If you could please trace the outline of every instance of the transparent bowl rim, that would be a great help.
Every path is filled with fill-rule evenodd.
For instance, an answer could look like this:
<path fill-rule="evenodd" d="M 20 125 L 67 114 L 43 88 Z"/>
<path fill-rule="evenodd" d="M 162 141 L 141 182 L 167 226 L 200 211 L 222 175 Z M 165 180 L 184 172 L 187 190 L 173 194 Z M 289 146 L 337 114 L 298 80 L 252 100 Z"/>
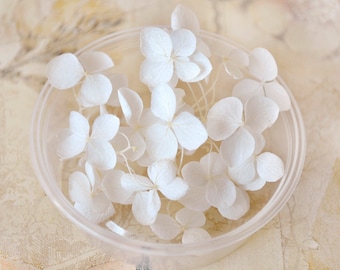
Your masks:
<path fill-rule="evenodd" d="M 35 106 L 32 119 L 30 135 L 30 150 L 33 168 L 42 187 L 46 194 L 64 216 L 65 216 L 73 223 L 93 237 L 109 245 L 120 249 L 144 254 L 153 255 L 180 256 L 205 254 L 210 251 L 233 246 L 243 241 L 260 229 L 273 219 L 285 205 L 293 193 L 300 178 L 304 164 L 306 149 L 306 144 L 305 131 L 302 116 L 297 103 L 290 90 L 280 77 L 278 79 L 285 87 L 292 101 L 292 108 L 288 111 L 293 119 L 293 131 L 296 136 L 292 139 L 297 139 L 293 166 L 289 173 L 289 183 L 283 182 L 282 186 L 262 209 L 250 219 L 238 227 L 220 236 L 207 240 L 201 242 L 188 244 L 156 243 L 147 242 L 122 236 L 89 221 L 83 216 L 77 212 L 61 191 L 55 181 L 47 181 L 52 177 L 44 166 L 44 161 L 41 155 L 42 151 L 41 146 L 41 135 L 39 132 L 43 123 L 41 112 L 48 99 L 50 94 L 53 90 L 50 84 L 46 82 L 42 89 Z M 143 27 L 138 27 L 116 32 L 105 36 L 92 42 L 75 53 L 78 54 L 95 47 L 123 38 L 138 34 Z M 232 45 L 247 51 L 247 50 L 227 38 L 217 34 L 201 30 L 200 35 L 205 38 L 215 39 Z"/>

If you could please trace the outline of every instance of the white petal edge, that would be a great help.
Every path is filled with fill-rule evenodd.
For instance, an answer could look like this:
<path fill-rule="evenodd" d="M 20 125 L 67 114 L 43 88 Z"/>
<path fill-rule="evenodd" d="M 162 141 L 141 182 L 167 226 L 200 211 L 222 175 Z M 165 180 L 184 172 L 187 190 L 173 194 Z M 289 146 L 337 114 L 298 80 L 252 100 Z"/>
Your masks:
<path fill-rule="evenodd" d="M 103 71 L 110 68 L 114 66 L 114 64 L 110 56 L 103 52 L 97 51 L 87 51 L 78 56 L 78 58 L 87 73 L 93 73 Z"/>
<path fill-rule="evenodd" d="M 120 121 L 118 117 L 114 115 L 110 114 L 102 114 L 97 117 L 94 121 L 92 127 L 91 139 L 108 141 L 112 140 L 117 133 L 118 129 L 119 129 Z"/>
<path fill-rule="evenodd" d="M 103 178 L 102 183 L 102 187 L 106 195 L 112 202 L 124 204 L 131 204 L 132 202 L 133 196 L 133 192 L 129 191 L 123 187 L 121 183 L 121 179 L 124 174 L 124 172 L 120 170 L 110 170 Z"/>
<path fill-rule="evenodd" d="M 155 190 L 149 190 L 151 191 L 138 192 L 133 200 L 132 209 L 133 214 L 137 221 L 142 225 L 150 225 L 154 223 L 156 219 L 161 206 L 161 202 L 159 196 Z"/>
<path fill-rule="evenodd" d="M 159 237 L 164 240 L 171 240 L 175 238 L 181 231 L 181 227 L 174 218 L 173 218 L 168 215 L 163 214 L 159 214 L 156 219 L 154 223 L 150 225 L 151 230 Z"/>
<path fill-rule="evenodd" d="M 206 222 L 206 218 L 204 214 L 201 212 L 191 210 L 186 208 L 182 208 L 176 213 L 175 217 L 176 219 L 183 227 L 188 228 L 192 228 L 199 227 L 203 226 Z"/>
<path fill-rule="evenodd" d="M 237 187 L 236 188 L 237 195 L 234 204 L 228 207 L 219 207 L 218 210 L 222 216 L 223 216 L 228 219 L 234 220 L 238 220 L 248 212 L 250 207 L 250 201 L 249 196 L 247 192 Z"/>
<path fill-rule="evenodd" d="M 277 77 L 278 73 L 278 70 L 276 62 L 273 56 L 267 49 L 261 48 L 256 48 L 251 51 L 251 52 L 249 56 L 249 63 L 248 68 L 250 73 L 262 82 L 265 82 L 273 80 Z"/>
<path fill-rule="evenodd" d="M 244 162 L 254 153 L 255 147 L 255 141 L 253 137 L 250 133 L 246 128 L 241 128 L 230 137 L 222 142 L 220 148 L 220 152 L 223 159 L 229 167 L 239 166 L 238 165 Z"/>
<path fill-rule="evenodd" d="M 105 104 L 109 99 L 112 92 L 112 85 L 110 80 L 105 75 L 101 74 L 91 74 L 86 76 L 85 80 L 83 82 L 79 92 L 78 99 L 79 104 L 85 107 L 90 107 Z"/>
<path fill-rule="evenodd" d="M 207 132 L 205 128 L 199 119 L 193 115 L 187 112 L 183 112 L 177 115 L 172 123 L 172 129 L 174 132 L 180 145 L 184 148 L 188 150 L 195 150 L 198 148 L 207 140 L 208 136 Z"/>
<path fill-rule="evenodd" d="M 137 127 L 139 123 L 139 120 L 142 114 L 143 110 L 143 102 L 139 95 L 134 91 L 128 88 L 120 88 L 118 91 L 118 96 L 119 100 L 125 119 L 129 126 L 133 127 Z"/>
<path fill-rule="evenodd" d="M 84 75 L 84 70 L 81 64 L 78 59 L 74 54 L 70 53 L 66 53 L 53 58 L 47 65 L 47 77 L 50 84 L 54 87 L 62 90 L 70 88 L 78 84 L 81 79 Z"/>
<path fill-rule="evenodd" d="M 227 97 L 216 102 L 210 109 L 207 115 L 207 121 L 206 125 L 208 134 L 210 138 L 214 140 L 219 141 L 229 138 L 243 123 L 243 106 L 241 102 L 238 98 L 232 97 Z"/>
<path fill-rule="evenodd" d="M 260 177 L 268 182 L 275 182 L 280 179 L 281 179 L 284 174 L 284 164 L 280 157 L 272 153 L 268 152 L 265 152 L 256 157 L 256 164 L 257 172 Z"/>
<path fill-rule="evenodd" d="M 87 145 L 87 153 L 86 151 L 87 156 L 86 158 L 89 163 L 95 167 L 101 170 L 109 170 L 114 168 L 116 164 L 116 154 L 114 149 L 112 145 L 108 142 L 100 140 L 91 140 Z"/>

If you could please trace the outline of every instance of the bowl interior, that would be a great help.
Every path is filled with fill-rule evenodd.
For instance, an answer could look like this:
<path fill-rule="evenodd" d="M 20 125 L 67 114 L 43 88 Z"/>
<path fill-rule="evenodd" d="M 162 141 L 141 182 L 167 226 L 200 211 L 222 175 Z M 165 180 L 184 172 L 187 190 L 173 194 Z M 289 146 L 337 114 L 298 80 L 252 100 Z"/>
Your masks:
<path fill-rule="evenodd" d="M 78 106 L 72 91 L 59 91 L 46 84 L 42 91 L 34 113 L 31 138 L 32 158 L 39 179 L 47 194 L 63 213 L 75 223 L 92 235 L 112 245 L 119 245 L 123 248 L 147 249 L 156 252 L 181 253 L 186 246 L 159 240 L 148 227 L 139 225 L 132 217 L 130 206 L 116 206 L 117 215 L 113 216 L 112 221 L 133 236 L 132 238 L 113 233 L 106 228 L 104 224 L 95 225 L 89 222 L 76 212 L 68 198 L 68 177 L 77 165 L 76 161 L 61 161 L 56 154 L 57 140 L 57 133 L 62 129 L 68 126 L 68 118 L 70 110 L 77 110 Z M 253 192 L 249 192 L 251 203 L 250 211 L 243 217 L 235 222 L 221 217 L 216 209 L 211 208 L 206 215 L 207 221 L 205 228 L 213 238 L 212 240 L 191 245 L 191 251 L 196 253 L 211 248 L 217 248 L 234 244 L 243 240 L 262 227 L 274 217 L 285 204 L 291 195 L 299 179 L 303 166 L 305 151 L 305 138 L 303 124 L 299 109 L 293 96 L 283 81 L 278 79 L 284 85 L 292 101 L 292 106 L 290 110 L 280 114 L 278 121 L 273 126 L 265 132 L 266 144 L 266 150 L 271 151 L 281 157 L 285 164 L 285 174 L 280 181 L 273 183 L 267 183 L 263 189 Z M 113 34 L 92 43 L 78 52 L 79 53 L 89 50 L 96 50 L 106 52 L 115 62 L 114 73 L 125 73 L 129 79 L 129 88 L 135 90 L 148 102 L 149 91 L 146 86 L 139 81 L 139 67 L 143 59 L 139 49 L 139 38 L 140 28 Z M 239 47 L 228 40 L 217 35 L 202 31 L 201 36 L 211 49 L 213 66 L 218 65 L 217 61 L 224 57 L 232 50 Z M 216 93 L 216 99 L 231 95 L 232 85 L 236 82 L 227 76 L 218 75 L 213 71 L 212 76 L 218 76 L 216 87 L 221 90 Z M 170 210 L 175 211 L 177 207 L 175 202 Z"/>

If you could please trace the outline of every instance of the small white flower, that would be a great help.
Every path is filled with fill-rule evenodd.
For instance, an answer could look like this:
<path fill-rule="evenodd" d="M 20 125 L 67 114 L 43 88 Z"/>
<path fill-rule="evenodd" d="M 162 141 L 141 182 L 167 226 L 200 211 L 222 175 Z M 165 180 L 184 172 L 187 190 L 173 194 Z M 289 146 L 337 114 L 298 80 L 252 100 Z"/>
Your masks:
<path fill-rule="evenodd" d="M 284 165 L 282 160 L 276 155 L 272 153 L 268 152 L 264 152 L 257 155 L 253 155 L 247 160 L 243 163 L 238 166 L 229 169 L 229 174 L 238 184 L 242 185 L 243 189 L 250 190 L 258 190 L 262 188 L 266 182 L 275 182 L 282 178 L 284 171 Z"/>
<path fill-rule="evenodd" d="M 233 91 L 233 96 L 238 97 L 244 103 L 252 96 L 260 95 L 265 96 L 273 100 L 279 107 L 280 111 L 284 111 L 289 109 L 291 104 L 290 99 L 286 91 L 282 85 L 275 80 L 278 75 L 278 70 L 276 62 L 274 58 L 271 53 L 267 50 L 263 48 L 257 48 L 252 50 L 249 56 L 249 62 L 248 69 L 250 74 L 254 76 L 256 80 L 252 79 L 246 78 L 240 81 L 234 86 Z"/>
<path fill-rule="evenodd" d="M 102 52 L 90 51 L 84 53 L 78 57 L 71 53 L 67 53 L 57 56 L 48 63 L 47 68 L 47 74 L 48 80 L 53 87 L 63 90 L 76 86 L 83 79 L 78 96 L 78 102 L 85 107 L 90 107 L 105 104 L 108 100 L 112 91 L 112 85 L 108 77 L 98 72 L 100 72 L 114 66 L 113 62 L 109 56 Z"/>
<path fill-rule="evenodd" d="M 187 150 L 195 150 L 203 144 L 207 138 L 207 133 L 205 128 L 199 119 L 187 111 L 183 111 L 176 115 L 175 115 L 177 107 L 175 94 L 172 88 L 166 84 L 161 84 L 153 89 L 151 99 L 151 110 L 154 115 L 159 118 L 159 121 L 150 126 L 146 131 L 146 138 L 147 150 L 152 158 L 155 160 L 166 159 L 174 159 L 178 150 L 178 144 Z"/>
<path fill-rule="evenodd" d="M 92 126 L 91 135 L 90 132 L 90 126 L 88 120 L 80 113 L 72 111 L 69 117 L 69 128 L 65 130 L 61 135 L 61 139 L 58 146 L 58 155 L 63 159 L 67 159 L 72 158 L 84 152 L 85 153 L 84 159 L 93 166 L 102 170 L 108 170 L 114 168 L 116 164 L 116 153 L 109 141 L 113 139 L 118 130 L 120 121 L 116 116 L 109 114 L 102 114 L 95 119 Z"/>
<path fill-rule="evenodd" d="M 159 237 L 164 240 L 171 240 L 181 233 L 183 233 L 182 238 L 182 243 L 191 243 L 206 240 L 211 238 L 208 232 L 201 227 L 205 224 L 206 220 L 205 215 L 201 212 L 193 211 L 187 208 L 183 208 L 177 212 L 175 216 L 175 219 L 168 215 L 163 214 L 159 214 L 155 222 L 150 226 L 153 232 Z"/>
<path fill-rule="evenodd" d="M 222 216 L 228 219 L 233 220 L 238 220 L 248 212 L 250 207 L 250 199 L 248 193 L 242 189 L 238 187 L 236 187 L 236 199 L 232 205 L 230 206 L 226 206 L 228 205 L 218 207 L 218 210 Z"/>
<path fill-rule="evenodd" d="M 160 191 L 168 200 L 177 200 L 184 196 L 188 188 L 187 184 L 180 178 L 176 176 L 176 166 L 171 160 L 164 160 L 156 162 L 149 166 L 147 171 L 148 177 L 134 174 L 124 174 L 121 178 L 121 186 L 128 192 L 135 193 L 132 204 L 132 213 L 138 222 L 143 225 L 150 225 L 155 221 L 161 206 L 161 201 L 159 195 Z"/>
<path fill-rule="evenodd" d="M 91 166 L 88 164 L 85 165 L 86 170 L 86 174 L 81 172 L 77 171 L 71 174 L 69 178 L 69 191 L 70 199 L 75 203 L 74 207 L 87 218 L 92 221 L 96 223 L 100 223 L 111 216 L 115 213 L 115 209 L 113 208 L 112 204 L 103 191 L 99 189 L 97 185 L 98 181 L 98 177 Z"/>
<path fill-rule="evenodd" d="M 230 180 L 226 173 L 227 167 L 222 159 L 219 154 L 215 152 L 211 152 L 202 157 L 199 162 L 195 161 L 190 162 L 185 165 L 182 169 L 182 174 L 184 181 L 186 181 L 190 187 L 194 186 L 203 187 L 203 196 L 199 199 L 203 201 L 206 200 L 210 205 L 215 207 L 226 206 L 231 206 L 234 202 L 236 198 L 236 191 L 234 183 Z M 189 191 L 186 196 L 190 196 Z"/>
<path fill-rule="evenodd" d="M 143 62 L 140 69 L 140 80 L 151 87 L 154 87 L 162 83 L 168 83 L 173 80 L 179 79 L 186 82 L 193 82 L 201 80 L 209 74 L 212 68 L 209 59 L 202 53 L 196 50 L 196 37 L 189 29 L 181 29 L 175 30 L 170 34 L 161 28 L 153 27 L 147 27 L 141 31 L 141 52 L 146 58 Z"/>
<path fill-rule="evenodd" d="M 278 106 L 271 99 L 261 96 L 255 96 L 246 101 L 244 106 L 238 98 L 234 97 L 228 97 L 220 100 L 213 105 L 209 111 L 207 117 L 207 130 L 210 138 L 217 141 L 222 141 L 220 148 L 220 152 L 227 165 L 231 167 L 237 166 L 249 158 L 253 154 L 257 147 L 262 148 L 263 142 L 263 138 L 261 134 L 264 130 L 272 125 L 276 120 L 278 116 L 279 110 Z"/>

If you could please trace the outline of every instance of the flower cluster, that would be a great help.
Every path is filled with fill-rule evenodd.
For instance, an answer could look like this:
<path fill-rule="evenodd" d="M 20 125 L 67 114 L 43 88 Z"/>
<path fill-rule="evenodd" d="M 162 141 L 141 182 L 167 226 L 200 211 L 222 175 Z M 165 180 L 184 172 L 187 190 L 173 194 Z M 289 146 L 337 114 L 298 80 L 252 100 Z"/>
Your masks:
<path fill-rule="evenodd" d="M 78 167 L 69 177 L 69 195 L 76 209 L 93 222 L 101 223 L 115 215 L 117 205 L 129 205 L 134 219 L 144 226 L 149 226 L 160 239 L 171 240 L 180 237 L 183 243 L 203 240 L 211 237 L 204 227 L 206 223 L 206 212 L 211 208 L 216 208 L 222 217 L 232 220 L 237 220 L 246 214 L 250 207 L 249 191 L 259 190 L 268 182 L 274 182 L 282 178 L 284 171 L 283 161 L 276 154 L 266 151 L 263 132 L 274 124 L 280 112 L 290 109 L 290 99 L 284 88 L 276 79 L 278 72 L 274 58 L 266 49 L 256 48 L 249 53 L 236 49 L 219 58 L 219 67 L 212 66 L 210 58 L 213 54 L 208 46 L 200 36 L 199 23 L 195 13 L 180 5 L 172 12 L 170 28 L 146 27 L 140 32 L 140 50 L 143 60 L 139 69 L 139 78 L 148 90 L 148 97 L 141 96 L 139 89 L 130 89 L 127 76 L 109 73 L 114 66 L 113 60 L 105 52 L 89 51 L 78 55 L 66 53 L 56 57 L 48 65 L 48 81 L 56 89 L 74 91 L 80 109 L 69 112 L 69 127 L 62 130 L 58 136 L 59 142 L 57 153 L 62 160 L 78 159 Z M 228 86 L 217 86 L 211 73 L 216 67 L 218 76 L 225 76 L 235 81 L 230 90 L 232 95 L 226 95 Z M 174 200 L 180 206 L 174 214 L 164 210 Z"/>

